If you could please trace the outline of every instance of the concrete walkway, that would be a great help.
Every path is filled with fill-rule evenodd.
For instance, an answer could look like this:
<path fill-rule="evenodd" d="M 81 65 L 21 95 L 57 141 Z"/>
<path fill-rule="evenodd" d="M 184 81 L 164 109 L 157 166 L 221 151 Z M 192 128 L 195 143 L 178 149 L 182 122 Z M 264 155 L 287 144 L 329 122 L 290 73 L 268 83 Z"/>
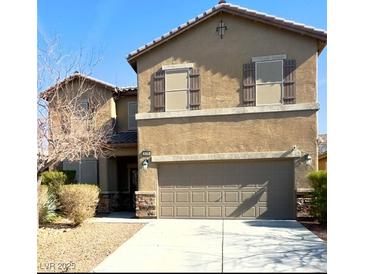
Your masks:
<path fill-rule="evenodd" d="M 148 224 L 95 268 L 93 272 L 326 272 L 327 249 L 326 243 L 320 239 L 296 221 L 261 221 L 215 220 L 158 220 Z"/>
<path fill-rule="evenodd" d="M 156 219 L 141 219 L 135 218 L 135 214 L 132 212 L 114 212 L 112 213 L 106 214 L 105 216 L 101 217 L 94 217 L 88 220 L 88 222 L 93 223 L 148 223 L 156 221 Z"/>

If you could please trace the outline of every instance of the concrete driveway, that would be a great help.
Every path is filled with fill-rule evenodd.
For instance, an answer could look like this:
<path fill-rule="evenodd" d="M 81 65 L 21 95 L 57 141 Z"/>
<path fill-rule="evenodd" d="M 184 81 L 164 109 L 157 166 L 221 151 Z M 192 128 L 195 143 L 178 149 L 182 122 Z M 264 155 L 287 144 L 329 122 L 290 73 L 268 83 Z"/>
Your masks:
<path fill-rule="evenodd" d="M 256 220 L 250 221 L 224 220 L 156 220 L 148 224 L 95 268 L 93 272 L 326 272 L 327 250 L 326 242 L 320 239 L 296 221 L 272 221 Z"/>

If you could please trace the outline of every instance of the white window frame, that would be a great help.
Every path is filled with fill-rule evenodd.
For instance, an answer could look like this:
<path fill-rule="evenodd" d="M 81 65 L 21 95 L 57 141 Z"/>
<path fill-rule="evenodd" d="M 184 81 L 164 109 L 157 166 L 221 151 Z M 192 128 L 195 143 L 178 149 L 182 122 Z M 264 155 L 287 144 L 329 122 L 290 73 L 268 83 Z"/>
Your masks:
<path fill-rule="evenodd" d="M 273 60 L 261 61 L 255 62 L 255 80 L 256 98 L 256 104 L 257 106 L 274 105 L 282 105 L 283 103 L 283 88 L 284 76 L 284 72 L 283 63 L 284 63 L 283 59 L 276 59 L 278 60 Z M 257 71 L 257 64 L 268 63 L 272 63 L 275 62 L 281 62 L 282 75 L 281 81 L 271 82 L 262 83 L 258 84 L 257 81 L 258 74 Z M 264 104 L 257 104 L 257 86 L 261 86 L 268 85 L 270 84 L 280 84 L 281 86 L 281 94 L 280 103 Z"/>
<path fill-rule="evenodd" d="M 182 65 L 175 65 L 180 67 L 172 68 L 168 68 L 168 70 L 165 66 L 165 80 L 166 82 L 166 75 L 167 73 L 182 72 L 187 72 L 187 86 L 186 90 L 187 96 L 187 104 L 185 109 L 177 109 L 169 110 L 167 105 L 166 102 L 166 92 L 173 91 L 185 91 L 181 89 L 171 90 L 167 91 L 165 88 L 165 112 L 184 111 L 185 111 L 189 110 L 190 94 L 189 90 L 190 84 L 190 72 L 192 67 L 188 64 L 190 66 L 186 66 L 186 67 Z M 165 87 L 166 87 L 166 83 L 165 82 Z"/>
<path fill-rule="evenodd" d="M 138 107 L 137 102 L 133 101 L 129 102 L 128 103 L 128 130 L 136 130 L 137 128 L 137 122 L 136 117 L 134 117 L 136 125 L 136 127 L 132 128 L 130 125 L 130 106 L 131 104 L 135 104 L 136 106 L 136 111 L 135 116 L 138 112 Z"/>

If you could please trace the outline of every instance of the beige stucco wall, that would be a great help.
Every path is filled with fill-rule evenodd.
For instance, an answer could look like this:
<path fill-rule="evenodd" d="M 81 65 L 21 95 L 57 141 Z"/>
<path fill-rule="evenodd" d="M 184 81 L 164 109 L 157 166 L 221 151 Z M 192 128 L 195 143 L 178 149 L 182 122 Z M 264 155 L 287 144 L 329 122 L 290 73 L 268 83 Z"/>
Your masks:
<path fill-rule="evenodd" d="M 314 39 L 226 14 L 221 14 L 213 17 L 162 45 L 141 56 L 137 60 L 138 82 L 138 101 L 139 113 L 153 112 L 152 103 L 152 75 L 164 65 L 192 63 L 200 69 L 201 85 L 201 109 L 238 107 L 242 106 L 242 86 L 243 64 L 251 62 L 251 57 L 284 54 L 297 61 L 296 78 L 296 95 L 297 103 L 315 103 L 316 99 L 317 44 Z M 252 152 L 287 151 L 295 144 L 303 153 L 309 153 L 313 160 L 312 166 L 308 166 L 301 160 L 296 160 L 296 188 L 308 188 L 308 181 L 305 177 L 310 170 L 317 169 L 317 119 L 316 112 L 312 110 L 290 112 L 234 115 L 230 116 L 221 116 L 144 120 L 138 121 L 138 151 L 140 166 L 144 158 L 140 157 L 142 150 L 151 150 L 153 155 L 199 154 L 233 152 Z M 158 187 L 158 164 L 152 162 L 147 170 L 139 169 L 139 191 L 156 191 Z M 222 40 L 217 34 L 216 28 L 222 18 L 228 28 Z"/>
<path fill-rule="evenodd" d="M 99 185 L 102 193 L 103 192 L 111 192 L 118 191 L 117 169 L 117 162 L 116 158 L 99 158 Z"/>
<path fill-rule="evenodd" d="M 128 103 L 131 102 L 135 102 L 137 101 L 137 97 L 135 96 L 124 96 L 119 99 L 116 104 L 117 124 L 117 130 L 120 131 L 125 131 L 129 130 L 128 127 Z"/>
<path fill-rule="evenodd" d="M 115 102 L 113 98 L 113 93 L 109 90 L 98 85 L 85 81 L 81 81 L 76 79 L 64 88 L 60 89 L 58 93 L 61 99 L 61 102 L 65 98 L 70 99 L 74 99 L 77 94 L 82 94 L 79 99 L 80 103 L 84 99 L 90 98 L 98 105 L 97 112 L 97 120 L 98 125 L 102 126 L 110 122 L 111 118 L 116 118 L 116 111 Z M 60 128 L 61 118 L 57 111 L 55 111 L 55 107 L 60 106 L 60 105 L 55 98 L 54 100 L 50 101 L 49 110 L 50 108 L 50 118 L 53 123 L 53 133 L 57 135 L 57 131 L 61 129 Z M 67 97 L 63 97 L 65 93 L 67 93 Z M 73 130 L 81 130 L 77 128 Z"/>
<path fill-rule="evenodd" d="M 151 76 L 164 65 L 187 63 L 192 63 L 200 69 L 201 81 L 201 109 L 214 108 L 234 107 L 241 106 L 243 64 L 251 62 L 252 57 L 269 55 L 286 54 L 288 58 L 297 60 L 296 80 L 297 103 L 316 102 L 316 58 L 317 44 L 316 40 L 303 36 L 235 16 L 224 14 L 215 16 L 139 57 L 137 61 L 138 81 L 138 100 L 140 113 L 153 111 L 151 101 Z M 217 34 L 216 28 L 222 18 L 228 28 L 222 40 Z"/>
<path fill-rule="evenodd" d="M 268 113 L 264 114 L 246 114 L 227 116 L 204 117 L 169 119 L 168 123 L 164 120 L 139 121 L 139 156 L 143 149 L 151 150 L 153 155 L 173 155 L 202 154 L 232 152 L 255 152 L 288 151 L 295 145 L 303 154 L 309 153 L 313 159 L 311 167 L 306 166 L 303 161 L 297 159 L 296 178 L 296 188 L 308 188 L 308 182 L 304 176 L 312 169 L 317 169 L 317 151 L 316 138 L 317 134 L 316 113 L 312 111 L 298 111 L 296 112 Z M 157 182 L 158 178 L 157 169 L 158 164 L 152 163 L 147 170 L 140 170 L 139 176 L 139 189 L 147 191 L 157 190 Z"/>

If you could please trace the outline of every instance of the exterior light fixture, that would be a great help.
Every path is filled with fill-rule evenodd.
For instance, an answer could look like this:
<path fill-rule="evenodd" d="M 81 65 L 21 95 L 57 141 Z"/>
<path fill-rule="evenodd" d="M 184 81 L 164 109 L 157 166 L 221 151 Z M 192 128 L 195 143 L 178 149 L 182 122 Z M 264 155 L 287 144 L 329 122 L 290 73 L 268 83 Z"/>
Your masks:
<path fill-rule="evenodd" d="M 224 22 L 221 20 L 218 25 L 216 29 L 217 34 L 219 35 L 222 40 L 225 33 L 225 31 L 228 30 L 228 29 Z"/>
<path fill-rule="evenodd" d="M 146 159 L 142 162 L 142 166 L 143 170 L 147 170 L 149 162 L 148 159 Z"/>
<path fill-rule="evenodd" d="M 312 157 L 308 154 L 306 154 L 304 160 L 305 158 L 305 162 L 307 166 L 311 166 L 312 164 Z"/>

